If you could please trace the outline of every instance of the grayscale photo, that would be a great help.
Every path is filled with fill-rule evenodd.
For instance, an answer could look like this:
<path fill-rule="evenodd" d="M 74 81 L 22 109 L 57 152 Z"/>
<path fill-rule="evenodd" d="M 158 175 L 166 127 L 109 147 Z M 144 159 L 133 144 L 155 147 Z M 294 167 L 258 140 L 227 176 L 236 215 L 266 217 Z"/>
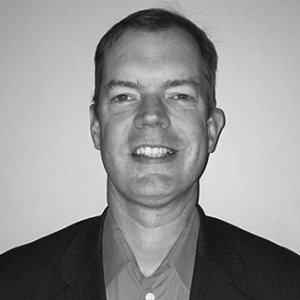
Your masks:
<path fill-rule="evenodd" d="M 0 103 L 1 145 L 0 169 L 1 183 L 0 222 L 0 300 L 89 299 L 118 300 L 300 300 L 300 295 L 300 163 L 300 84 L 300 1 L 257 1 L 220 0 L 142 1 L 135 0 L 39 1 L 5 1 L 1 1 L 1 99 Z"/>

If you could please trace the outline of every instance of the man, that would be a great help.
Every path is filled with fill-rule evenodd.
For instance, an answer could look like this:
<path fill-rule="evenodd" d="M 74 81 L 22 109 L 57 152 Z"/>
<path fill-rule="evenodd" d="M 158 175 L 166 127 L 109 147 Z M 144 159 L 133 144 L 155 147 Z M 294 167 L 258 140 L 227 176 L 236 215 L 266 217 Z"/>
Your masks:
<path fill-rule="evenodd" d="M 132 14 L 111 28 L 100 41 L 95 54 L 95 89 L 94 102 L 90 108 L 92 138 L 96 149 L 100 150 L 107 175 L 107 195 L 108 207 L 101 216 L 82 221 L 42 239 L 3 254 L 0 259 L 0 299 L 144 299 L 148 300 L 161 299 L 300 299 L 300 259 L 298 255 L 222 221 L 206 216 L 198 205 L 199 179 L 205 169 L 209 155 L 215 148 L 225 122 L 223 112 L 215 106 L 215 76 L 217 65 L 217 56 L 214 46 L 203 31 L 182 16 L 160 9 L 150 9 Z"/>

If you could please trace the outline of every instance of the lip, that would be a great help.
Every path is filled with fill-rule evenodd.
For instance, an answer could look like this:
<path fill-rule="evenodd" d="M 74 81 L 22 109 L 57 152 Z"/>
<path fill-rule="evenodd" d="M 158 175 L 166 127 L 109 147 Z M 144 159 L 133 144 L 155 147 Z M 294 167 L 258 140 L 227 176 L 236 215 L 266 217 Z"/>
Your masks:
<path fill-rule="evenodd" d="M 172 151 L 176 151 L 176 149 L 172 148 L 172 147 L 159 144 L 140 144 L 142 145 L 137 145 L 139 146 L 134 147 L 133 152 L 134 152 L 139 148 L 143 148 L 147 147 L 154 148 L 164 148 Z"/>
<path fill-rule="evenodd" d="M 159 163 L 167 161 L 174 159 L 178 150 L 175 149 L 169 146 L 162 145 L 156 144 L 143 144 L 135 147 L 131 153 L 131 155 L 133 159 L 139 162 L 148 163 Z M 136 153 L 141 151 L 142 150 L 138 150 L 142 148 L 161 148 L 165 149 L 169 153 L 160 157 L 152 157 L 144 155 L 143 155 Z"/>
<path fill-rule="evenodd" d="M 140 145 L 139 145 L 133 148 L 133 150 L 131 152 L 132 156 L 139 148 L 162 148 L 166 149 L 171 152 L 175 153 L 179 151 L 169 146 L 162 145 L 158 144 L 142 144 Z"/>

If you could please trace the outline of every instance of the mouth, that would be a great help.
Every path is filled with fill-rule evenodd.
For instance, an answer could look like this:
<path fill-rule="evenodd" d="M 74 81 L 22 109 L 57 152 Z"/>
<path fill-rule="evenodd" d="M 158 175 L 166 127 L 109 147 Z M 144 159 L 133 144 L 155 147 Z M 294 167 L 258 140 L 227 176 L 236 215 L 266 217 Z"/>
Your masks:
<path fill-rule="evenodd" d="M 159 159 L 169 157 L 175 154 L 177 151 L 173 149 L 165 147 L 155 146 L 143 146 L 136 148 L 134 152 L 132 154 L 133 157 L 142 157 L 154 159 Z"/>

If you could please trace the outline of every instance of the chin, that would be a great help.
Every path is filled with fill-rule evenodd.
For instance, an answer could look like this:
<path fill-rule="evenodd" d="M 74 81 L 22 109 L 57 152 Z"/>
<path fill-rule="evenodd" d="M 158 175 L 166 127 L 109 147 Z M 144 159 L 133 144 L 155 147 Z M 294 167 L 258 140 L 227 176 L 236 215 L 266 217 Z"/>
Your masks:
<path fill-rule="evenodd" d="M 135 187 L 135 191 L 140 191 L 140 194 L 150 195 L 159 194 L 163 194 L 167 193 L 168 194 L 170 190 L 172 190 L 177 186 L 178 182 L 177 183 L 174 177 L 174 176 L 167 174 L 150 174 L 140 177 L 136 178 L 134 181 L 132 186 Z"/>
<path fill-rule="evenodd" d="M 134 195 L 137 196 L 132 199 L 131 200 L 136 204 L 134 205 L 138 205 L 141 207 L 148 209 L 158 209 L 162 208 L 166 206 L 173 201 L 171 197 L 167 195 L 162 195 L 154 194 L 146 195 L 144 194 L 143 196 L 139 195 Z"/>
<path fill-rule="evenodd" d="M 130 194 L 128 198 L 139 204 L 150 207 L 158 207 L 163 206 L 172 201 L 172 200 L 176 194 L 176 189 L 179 185 L 174 184 L 174 182 L 166 181 L 159 180 L 155 181 L 151 180 L 139 180 L 132 185 L 135 189 L 131 189 Z"/>

